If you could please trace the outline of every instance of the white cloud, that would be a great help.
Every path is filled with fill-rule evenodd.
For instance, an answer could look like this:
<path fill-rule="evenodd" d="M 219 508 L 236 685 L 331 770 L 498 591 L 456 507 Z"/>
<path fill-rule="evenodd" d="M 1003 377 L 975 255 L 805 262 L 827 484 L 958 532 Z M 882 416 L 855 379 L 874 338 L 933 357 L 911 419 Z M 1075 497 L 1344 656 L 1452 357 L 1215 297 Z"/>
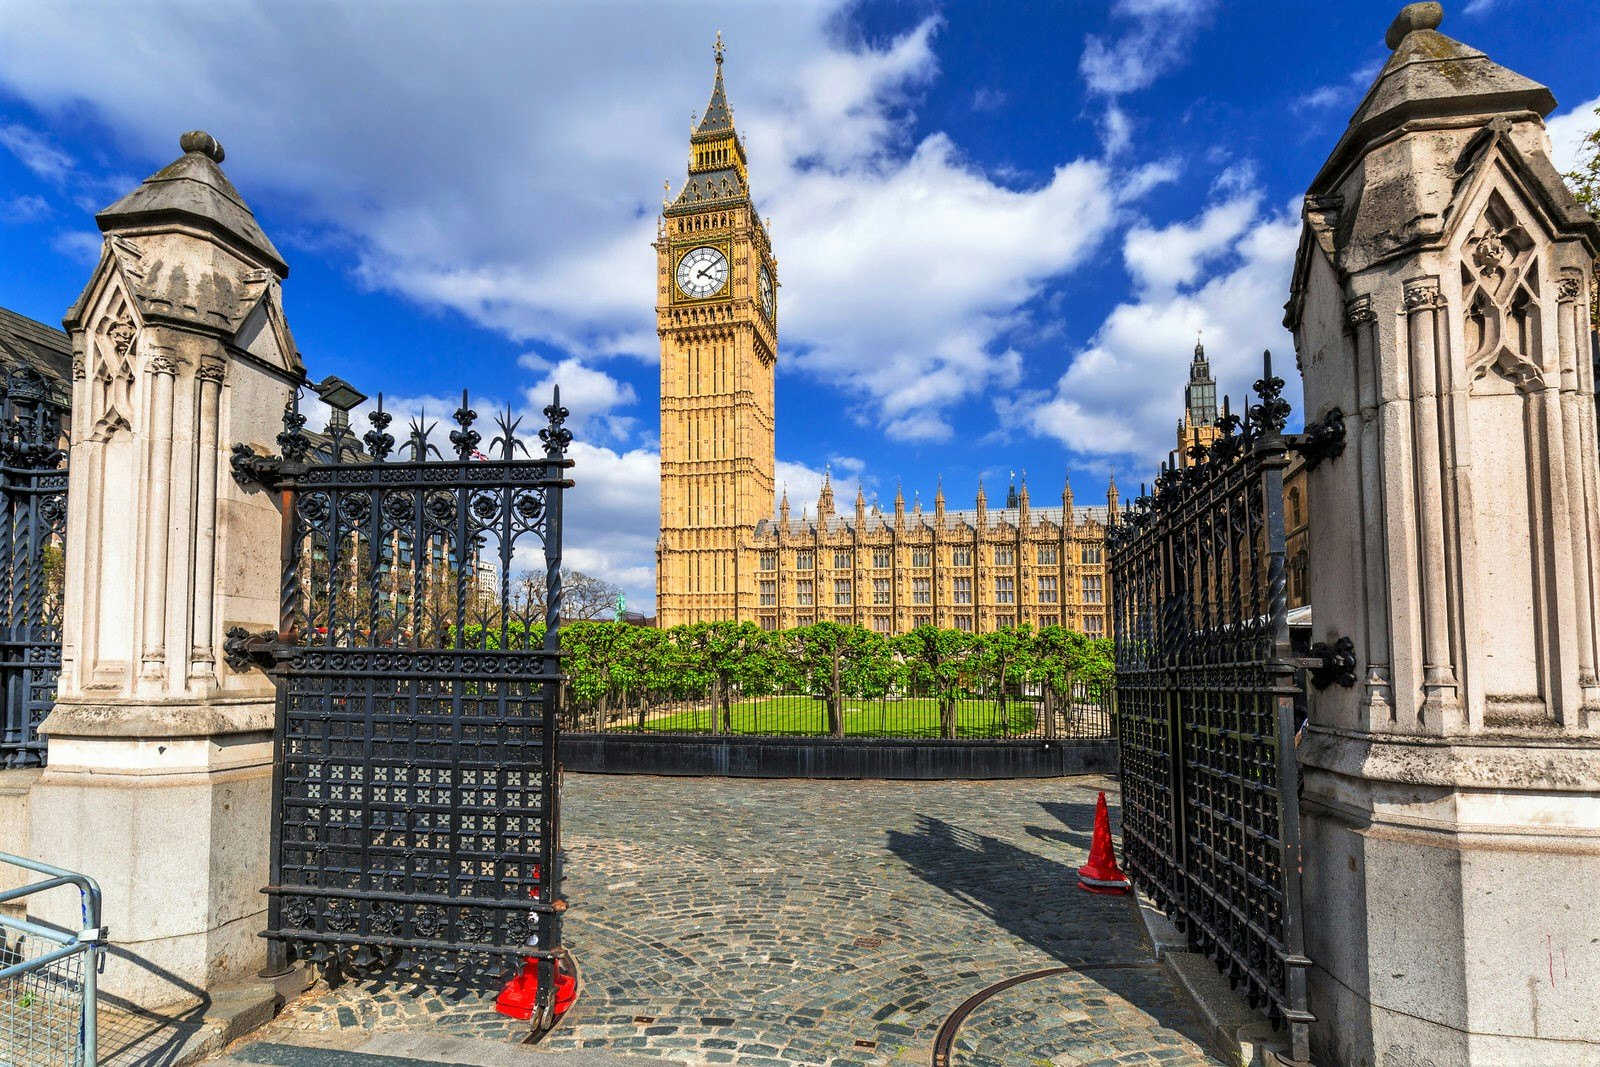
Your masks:
<path fill-rule="evenodd" d="M 1577 168 L 1582 160 L 1582 143 L 1585 136 L 1600 127 L 1600 115 L 1595 110 L 1600 107 L 1600 96 L 1550 117 L 1546 123 L 1551 142 L 1553 163 L 1564 174 Z"/>
<path fill-rule="evenodd" d="M 1480 16 L 1486 14 L 1498 6 L 1499 0 L 1470 0 L 1463 9 L 1463 14 L 1470 17 Z"/>
<path fill-rule="evenodd" d="M 1175 422 L 1182 409 L 1181 390 L 1196 337 L 1201 333 L 1220 391 L 1242 401 L 1244 388 L 1259 376 L 1261 349 L 1273 348 L 1280 373 L 1293 370 L 1292 340 L 1280 325 L 1299 229 L 1296 205 L 1289 205 L 1280 212 L 1261 212 L 1256 195 L 1247 193 L 1211 206 L 1190 222 L 1170 228 L 1182 250 L 1183 270 L 1155 269 L 1154 284 L 1111 311 L 1085 349 L 1079 352 L 1052 392 L 1021 397 L 1002 407 L 1002 414 L 1083 454 L 1130 458 L 1149 469 L 1175 444 Z M 1129 235 L 1126 250 L 1147 245 L 1149 230 Z M 1199 268 L 1208 263 L 1218 264 L 1208 277 Z M 1291 386 L 1289 396 L 1298 407 L 1298 389 Z M 1226 225 L 1210 221 L 1226 216 Z"/>
<path fill-rule="evenodd" d="M 1129 230 L 1124 241 L 1124 260 L 1137 285 L 1144 289 L 1162 293 L 1193 282 L 1204 265 L 1229 252 L 1240 234 L 1256 220 L 1259 196 L 1243 195 L 1209 206 L 1198 218 L 1158 229 L 1136 226 Z"/>
<path fill-rule="evenodd" d="M 316 10 L 290 5 L 97 5 L 88 34 L 83 9 L 40 4 L 11 12 L 0 30 L 0 83 L 50 115 L 87 107 L 141 156 L 165 163 L 178 131 L 205 125 L 228 146 L 228 172 L 250 198 L 274 193 L 346 239 L 368 284 L 453 309 L 509 336 L 581 353 L 586 372 L 611 354 L 655 360 L 653 224 L 662 175 L 682 184 L 690 110 L 703 105 L 709 88 L 711 28 L 726 30 L 728 90 L 750 153 L 752 183 L 761 211 L 772 216 L 782 278 L 783 367 L 805 370 L 850 395 L 854 416 L 900 440 L 940 440 L 950 433 L 941 411 L 958 400 L 1015 380 L 1018 363 L 1005 338 L 1040 287 L 1083 263 L 1112 227 L 1118 174 L 1096 161 L 1065 161 L 1037 188 L 1011 188 L 971 164 L 945 134 L 909 139 L 919 95 L 938 74 L 935 17 L 880 45 L 849 46 L 833 31 L 845 0 L 816 0 L 779 6 L 727 5 L 702 21 L 654 4 L 629 9 L 630 33 L 610 32 L 616 10 L 583 6 L 473 4 Z M 1196 20 L 1206 4 L 1125 0 L 1117 9 L 1143 27 Z M 184 79 L 150 78 L 149 54 L 185 55 Z M 237 55 L 250 54 L 252 77 L 238 78 Z"/>
<path fill-rule="evenodd" d="M 51 247 L 56 251 L 85 265 L 91 266 L 98 262 L 103 242 L 101 235 L 95 232 L 71 230 L 60 232 L 51 238 Z"/>
<path fill-rule="evenodd" d="M 0 145 L 9 150 L 29 170 L 39 177 L 58 185 L 71 173 L 74 163 L 72 157 L 51 144 L 47 138 L 36 131 L 21 125 L 11 124 L 0 127 Z"/>
<path fill-rule="evenodd" d="M 49 203 L 38 195 L 22 195 L 0 202 L 0 219 L 13 223 L 24 223 L 47 217 L 53 213 Z"/>
<path fill-rule="evenodd" d="M 560 387 L 562 404 L 572 412 L 569 425 L 577 434 L 609 440 L 627 439 L 636 419 L 616 413 L 617 409 L 633 405 L 638 400 L 632 386 L 574 358 L 568 358 L 552 364 L 534 357 L 524 356 L 518 363 L 529 369 L 543 372 L 544 376 L 523 392 L 530 409 L 538 410 L 552 399 L 554 388 Z"/>
<path fill-rule="evenodd" d="M 1160 76 L 1184 61 L 1194 34 L 1209 16 L 1214 6 L 1213 0 L 1119 0 L 1112 8 L 1113 15 L 1133 21 L 1134 25 L 1120 37 L 1087 36 L 1078 68 L 1091 90 L 1111 97 L 1149 87 Z"/>
<path fill-rule="evenodd" d="M 1008 94 L 1001 90 L 990 87 L 981 87 L 974 93 L 971 106 L 973 111 L 982 112 L 991 112 L 999 110 L 1007 102 Z"/>

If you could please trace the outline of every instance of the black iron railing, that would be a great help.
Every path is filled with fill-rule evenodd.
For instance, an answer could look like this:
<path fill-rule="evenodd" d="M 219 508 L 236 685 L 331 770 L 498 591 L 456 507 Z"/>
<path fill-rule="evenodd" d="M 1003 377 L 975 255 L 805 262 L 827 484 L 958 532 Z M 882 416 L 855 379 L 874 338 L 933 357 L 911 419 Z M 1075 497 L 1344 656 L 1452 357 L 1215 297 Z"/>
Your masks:
<path fill-rule="evenodd" d="M 53 706 L 61 664 L 61 608 L 63 591 L 67 480 L 62 426 L 68 412 L 51 401 L 47 381 L 29 367 L 8 374 L 0 417 L 0 597 L 0 689 L 4 701 L 3 730 L 0 734 L 0 765 L 8 767 L 39 766 L 44 764 L 46 745 L 37 728 Z"/>
<path fill-rule="evenodd" d="M 1116 697 L 1122 777 L 1122 822 L 1126 864 L 1137 885 L 1173 916 L 1195 947 L 1207 955 L 1273 1019 L 1287 1025 L 1296 1059 L 1307 1059 L 1309 1021 L 1301 920 L 1301 848 L 1296 790 L 1294 679 L 1287 620 L 1283 476 L 1294 440 L 1283 435 L 1289 408 L 1267 356 L 1254 403 L 1243 420 L 1224 409 L 1215 443 L 1195 450 L 1188 465 L 1169 464 L 1108 540 L 1115 602 Z"/>
<path fill-rule="evenodd" d="M 282 613 L 277 635 L 230 634 L 234 663 L 265 655 L 279 684 L 268 937 L 338 975 L 380 973 L 475 989 L 493 986 L 531 956 L 540 964 L 540 1026 L 550 1023 L 554 960 L 561 950 L 558 770 L 556 763 L 562 503 L 568 472 L 566 414 L 557 397 L 531 451 L 508 412 L 485 451 L 465 395 L 443 454 L 422 419 L 397 444 L 381 399 L 361 440 L 340 423 L 313 439 L 296 407 L 287 412 L 280 457 L 260 457 L 244 446 L 235 449 L 235 476 L 279 492 L 284 515 Z M 512 566 L 531 552 L 541 552 L 549 582 L 538 619 L 519 617 L 511 595 Z"/>

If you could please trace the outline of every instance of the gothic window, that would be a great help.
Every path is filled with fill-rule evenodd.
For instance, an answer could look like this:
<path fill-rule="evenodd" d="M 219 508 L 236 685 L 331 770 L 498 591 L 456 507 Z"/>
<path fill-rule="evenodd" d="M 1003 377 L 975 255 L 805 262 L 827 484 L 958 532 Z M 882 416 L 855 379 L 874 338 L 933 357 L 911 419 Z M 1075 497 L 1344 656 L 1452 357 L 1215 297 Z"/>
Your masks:
<path fill-rule="evenodd" d="M 1103 602 L 1103 578 L 1099 575 L 1091 575 L 1082 577 L 1082 599 L 1085 604 L 1099 604 Z"/>
<path fill-rule="evenodd" d="M 1094 565 L 1100 564 L 1102 560 L 1101 552 L 1102 552 L 1101 546 L 1097 544 L 1087 544 L 1082 546 L 1081 555 L 1081 561 L 1083 564 Z"/>
<path fill-rule="evenodd" d="M 1104 636 L 1104 620 L 1102 616 L 1098 615 L 1087 615 L 1084 620 L 1084 626 L 1085 632 L 1089 637 L 1099 638 Z"/>
<path fill-rule="evenodd" d="M 873 616 L 873 628 L 876 632 L 883 633 L 887 633 L 891 630 L 892 621 L 891 616 L 884 614 L 878 614 Z"/>
<path fill-rule="evenodd" d="M 956 629 L 965 632 L 971 632 L 973 629 L 973 617 L 969 614 L 955 615 L 954 620 Z"/>
<path fill-rule="evenodd" d="M 815 624 L 815 615 L 802 615 L 797 617 L 796 625 L 803 627 L 810 626 Z"/>
<path fill-rule="evenodd" d="M 1056 565 L 1058 560 L 1058 550 L 1056 545 L 1040 545 L 1037 551 L 1037 563 L 1040 565 Z"/>
<path fill-rule="evenodd" d="M 928 626 L 932 624 L 932 618 L 929 614 L 913 615 L 913 627 Z"/>
<path fill-rule="evenodd" d="M 1037 618 L 1037 623 L 1040 628 L 1059 625 L 1059 616 L 1052 614 L 1040 614 Z"/>
<path fill-rule="evenodd" d="M 1053 604 L 1058 602 L 1057 576 L 1052 575 L 1038 577 L 1038 601 L 1042 604 Z"/>
<path fill-rule="evenodd" d="M 760 556 L 760 569 L 764 571 L 771 571 L 776 569 L 777 563 L 777 556 L 775 552 L 762 552 Z"/>
<path fill-rule="evenodd" d="M 1000 577 L 995 580 L 995 597 L 996 603 L 1005 604 L 1015 603 L 1015 596 L 1014 579 L 1010 577 Z"/>
<path fill-rule="evenodd" d="M 912 563 L 913 567 L 922 568 L 932 567 L 932 554 L 930 549 L 914 549 L 912 555 Z"/>
<path fill-rule="evenodd" d="M 837 579 L 834 583 L 834 594 L 836 606 L 849 606 L 852 602 L 852 594 L 851 581 L 847 579 Z"/>
<path fill-rule="evenodd" d="M 874 549 L 872 555 L 873 567 L 877 569 L 888 569 L 891 565 L 891 554 L 889 550 L 885 549 Z"/>
<path fill-rule="evenodd" d="M 1288 494 L 1289 501 L 1290 523 L 1291 528 L 1297 528 L 1303 523 L 1301 490 L 1297 487 L 1290 490 Z"/>
<path fill-rule="evenodd" d="M 1015 620 L 1014 616 L 1008 614 L 996 615 L 996 626 L 1000 629 L 1007 629 L 1012 628 L 1015 624 Z"/>
<path fill-rule="evenodd" d="M 913 604 L 931 604 L 931 580 L 927 578 L 914 578 L 912 584 Z"/>
<path fill-rule="evenodd" d="M 952 565 L 958 567 L 970 567 L 972 564 L 972 548 L 956 548 L 952 550 Z"/>
<path fill-rule="evenodd" d="M 873 579 L 873 604 L 889 604 L 891 600 L 891 583 L 889 579 Z"/>
<path fill-rule="evenodd" d="M 769 632 L 777 630 L 777 618 L 773 615 L 762 615 L 760 618 L 760 624 L 762 629 Z"/>
<path fill-rule="evenodd" d="M 797 552 L 795 559 L 795 566 L 796 570 L 807 571 L 814 569 L 814 553 L 810 550 Z"/>
<path fill-rule="evenodd" d="M 1015 553 L 1013 548 L 1009 547 L 998 547 L 994 549 L 994 564 L 997 566 L 1013 566 L 1015 562 Z"/>
<path fill-rule="evenodd" d="M 813 580 L 805 579 L 796 582 L 796 604 L 803 606 L 810 606 L 814 605 Z"/>
<path fill-rule="evenodd" d="M 955 578 L 953 582 L 953 599 L 956 604 L 972 604 L 972 578 Z"/>
<path fill-rule="evenodd" d="M 777 602 L 776 582 L 772 580 L 764 580 L 759 583 L 759 606 L 775 606 Z"/>
<path fill-rule="evenodd" d="M 835 551 L 833 563 L 835 569 L 849 569 L 852 565 L 851 553 L 847 551 Z"/>

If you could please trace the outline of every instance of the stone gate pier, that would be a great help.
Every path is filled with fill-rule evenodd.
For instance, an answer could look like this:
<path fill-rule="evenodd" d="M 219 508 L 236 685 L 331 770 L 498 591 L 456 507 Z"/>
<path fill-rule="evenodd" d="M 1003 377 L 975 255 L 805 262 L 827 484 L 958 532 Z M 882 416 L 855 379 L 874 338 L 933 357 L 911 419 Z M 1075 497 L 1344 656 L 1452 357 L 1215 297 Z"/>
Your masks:
<path fill-rule="evenodd" d="M 1308 568 L 1317 640 L 1352 639 L 1362 668 L 1356 686 L 1313 692 L 1300 758 L 1303 768 L 1304 884 L 1314 1055 L 1318 1062 L 1379 1067 L 1600 1063 L 1600 719 L 1596 603 L 1600 558 L 1595 399 L 1587 309 L 1600 228 L 1573 200 L 1551 162 L 1542 118 L 1556 106 L 1548 89 L 1439 32 L 1439 4 L 1409 5 L 1388 33 L 1393 52 L 1309 191 L 1287 322 L 1296 335 L 1308 420 L 1341 409 L 1349 437 L 1346 455 L 1310 474 L 1317 512 Z"/>
<path fill-rule="evenodd" d="M 114 997 L 145 1007 L 196 999 L 205 990 L 261 969 L 267 873 L 274 688 L 261 672 L 232 673 L 220 654 L 227 628 L 276 629 L 280 517 L 270 498 L 231 479 L 227 451 L 236 440 L 270 446 L 303 368 L 281 311 L 280 286 L 288 268 L 220 167 L 224 152 L 209 135 L 184 134 L 181 156 L 96 217 L 105 239 L 99 264 L 66 321 L 74 353 L 63 665 L 56 706 L 41 728 L 48 737 L 48 766 L 32 789 L 30 847 L 37 859 L 91 875 L 102 885 L 113 946 L 101 988 Z M 43 915 L 75 930 L 79 915 Z"/>

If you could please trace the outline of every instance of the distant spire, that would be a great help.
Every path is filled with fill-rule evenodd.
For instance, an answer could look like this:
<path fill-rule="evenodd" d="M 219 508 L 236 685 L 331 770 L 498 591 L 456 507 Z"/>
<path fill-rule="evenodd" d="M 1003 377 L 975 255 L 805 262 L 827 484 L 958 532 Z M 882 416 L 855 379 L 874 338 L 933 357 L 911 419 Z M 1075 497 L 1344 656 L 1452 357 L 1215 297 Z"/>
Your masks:
<path fill-rule="evenodd" d="M 1016 477 L 1015 471 L 1010 472 L 1010 478 L 1007 495 L 1006 508 L 1011 509 L 1016 509 L 1019 505 L 1019 501 L 1015 479 Z"/>

